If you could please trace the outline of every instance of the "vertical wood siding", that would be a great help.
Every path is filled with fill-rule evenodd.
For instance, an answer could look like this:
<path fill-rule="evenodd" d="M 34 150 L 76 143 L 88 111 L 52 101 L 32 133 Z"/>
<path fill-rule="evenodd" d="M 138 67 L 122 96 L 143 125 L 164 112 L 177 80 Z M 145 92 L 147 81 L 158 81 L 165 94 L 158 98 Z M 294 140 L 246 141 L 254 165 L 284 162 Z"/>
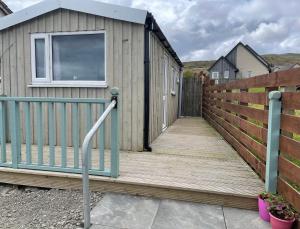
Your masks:
<path fill-rule="evenodd" d="M 210 73 L 212 77 L 212 72 L 219 72 L 219 84 L 224 83 L 226 83 L 236 79 L 236 75 L 235 70 L 228 62 L 224 61 L 224 59 L 220 59 L 214 66 L 214 67 L 210 69 Z M 227 79 L 224 78 L 224 71 L 229 71 L 229 78 Z"/>
<path fill-rule="evenodd" d="M 58 10 L 20 24 L 0 32 L 1 79 L 0 94 L 4 94 L 8 96 L 39 97 L 106 98 L 110 98 L 110 91 L 111 87 L 116 86 L 120 88 L 120 145 L 123 150 L 128 150 L 141 151 L 143 148 L 143 143 L 144 79 L 144 26 L 137 24 L 66 10 Z M 106 30 L 106 62 L 107 72 L 106 76 L 108 85 L 107 89 L 99 88 L 32 88 L 28 87 L 32 82 L 31 61 L 30 34 L 35 33 L 54 32 L 99 31 Z M 60 130 L 60 115 L 56 110 L 56 143 L 59 145 L 61 141 Z M 106 147 L 110 148 L 110 119 L 108 119 L 105 128 L 106 137 L 105 141 Z M 67 128 L 69 133 L 71 133 L 72 128 L 71 121 L 71 107 L 67 107 Z M 36 143 L 37 138 L 36 134 L 37 132 L 34 121 L 34 115 L 32 115 L 31 126 L 33 127 L 32 136 L 33 143 Z M 84 136 L 87 130 L 86 124 L 82 121 L 80 125 L 80 141 L 82 142 Z M 44 119 L 44 125 L 43 128 L 46 134 L 48 130 L 47 113 L 47 107 L 43 107 Z M 100 109 L 94 107 L 92 120 L 94 123 L 100 114 Z M 84 105 L 79 111 L 80 116 L 80 120 L 86 120 Z M 69 134 L 67 141 L 67 145 L 72 146 L 72 136 Z M 24 125 L 21 125 L 23 142 L 25 138 Z M 94 147 L 98 146 L 98 135 L 93 142 Z M 48 137 L 45 133 L 44 142 L 48 144 Z M 31 113 L 37 108 L 31 106 Z M 23 117 L 23 108 L 21 107 L 21 117 Z"/>
<path fill-rule="evenodd" d="M 178 110 L 179 85 L 176 81 L 175 96 L 171 95 L 171 91 L 173 82 L 173 73 L 172 66 L 177 71 L 179 77 L 179 66 L 173 58 L 167 51 L 156 36 L 156 35 L 150 32 L 150 115 L 150 130 L 149 137 L 150 143 L 154 141 L 162 132 L 163 116 L 163 91 L 164 69 L 164 56 L 167 55 L 168 57 L 168 96 L 167 100 L 168 102 L 168 106 L 167 117 L 168 115 L 167 125 L 170 126 L 177 118 Z"/>

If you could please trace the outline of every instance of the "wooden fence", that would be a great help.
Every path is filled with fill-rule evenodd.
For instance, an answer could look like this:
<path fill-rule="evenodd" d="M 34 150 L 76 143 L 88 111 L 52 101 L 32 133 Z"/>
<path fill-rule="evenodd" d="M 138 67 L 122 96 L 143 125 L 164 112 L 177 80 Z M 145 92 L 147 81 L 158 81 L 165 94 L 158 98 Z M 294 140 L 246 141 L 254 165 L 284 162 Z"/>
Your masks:
<path fill-rule="evenodd" d="M 278 90 L 282 92 L 281 132 L 280 136 L 279 147 L 280 153 L 279 157 L 277 190 L 300 212 L 300 93 L 295 91 L 293 92 L 287 92 L 291 87 L 296 88 L 300 83 L 300 68 L 291 70 L 279 72 L 258 76 L 252 78 L 234 81 L 229 83 L 217 85 L 213 85 L 212 81 L 206 81 L 204 86 L 203 107 L 203 116 L 236 150 L 247 163 L 264 179 L 265 175 L 267 142 L 268 120 L 268 92 Z"/>
<path fill-rule="evenodd" d="M 181 116 L 188 116 L 197 117 L 202 116 L 202 91 L 203 93 L 202 86 L 202 76 L 200 75 L 195 75 L 192 77 L 184 77 L 183 80 L 182 88 L 181 105 L 182 103 L 181 110 Z"/>

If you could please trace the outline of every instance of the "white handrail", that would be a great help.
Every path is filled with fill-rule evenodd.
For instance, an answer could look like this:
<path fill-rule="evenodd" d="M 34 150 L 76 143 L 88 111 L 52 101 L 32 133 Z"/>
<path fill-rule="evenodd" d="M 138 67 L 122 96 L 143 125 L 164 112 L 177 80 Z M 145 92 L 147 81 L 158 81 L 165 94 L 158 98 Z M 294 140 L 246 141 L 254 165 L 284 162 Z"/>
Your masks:
<path fill-rule="evenodd" d="M 105 120 L 109 113 L 114 109 L 117 104 L 116 98 L 112 100 L 112 101 L 104 112 L 85 137 L 82 146 L 82 169 L 83 175 L 82 173 L 83 185 L 83 193 L 84 215 L 84 228 L 87 229 L 90 227 L 90 201 L 89 182 L 89 159 L 90 155 L 88 154 L 89 150 L 88 150 L 90 142 L 98 129 Z"/>

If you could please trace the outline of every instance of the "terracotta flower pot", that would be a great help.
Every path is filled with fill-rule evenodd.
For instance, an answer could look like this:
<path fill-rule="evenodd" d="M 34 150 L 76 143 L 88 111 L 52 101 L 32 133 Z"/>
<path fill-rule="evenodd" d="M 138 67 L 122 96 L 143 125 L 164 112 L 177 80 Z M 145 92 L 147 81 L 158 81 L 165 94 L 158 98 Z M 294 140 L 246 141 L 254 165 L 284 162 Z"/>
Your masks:
<path fill-rule="evenodd" d="M 272 227 L 272 229 L 291 229 L 293 224 L 295 220 L 295 219 L 290 220 L 286 220 L 280 219 L 274 216 L 270 213 L 270 220 Z"/>
<path fill-rule="evenodd" d="M 269 203 L 263 199 L 259 197 L 258 196 L 258 201 L 259 215 L 261 219 L 267 222 L 270 222 L 270 216 L 268 211 Z"/>

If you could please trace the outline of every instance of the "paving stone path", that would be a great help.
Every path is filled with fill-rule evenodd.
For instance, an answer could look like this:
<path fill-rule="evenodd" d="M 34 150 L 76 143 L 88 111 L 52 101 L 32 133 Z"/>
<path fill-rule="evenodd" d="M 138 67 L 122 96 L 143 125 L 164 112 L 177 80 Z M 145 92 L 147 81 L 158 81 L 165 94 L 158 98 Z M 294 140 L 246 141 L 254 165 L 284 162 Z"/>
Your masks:
<path fill-rule="evenodd" d="M 179 201 L 167 200 L 161 200 L 149 198 L 126 195 L 107 193 L 92 211 L 91 215 L 92 225 L 93 223 L 92 229 L 178 229 L 251 229 L 271 229 L 270 225 L 261 220 L 258 215 L 258 212 L 224 207 L 212 205 L 199 204 Z"/>

